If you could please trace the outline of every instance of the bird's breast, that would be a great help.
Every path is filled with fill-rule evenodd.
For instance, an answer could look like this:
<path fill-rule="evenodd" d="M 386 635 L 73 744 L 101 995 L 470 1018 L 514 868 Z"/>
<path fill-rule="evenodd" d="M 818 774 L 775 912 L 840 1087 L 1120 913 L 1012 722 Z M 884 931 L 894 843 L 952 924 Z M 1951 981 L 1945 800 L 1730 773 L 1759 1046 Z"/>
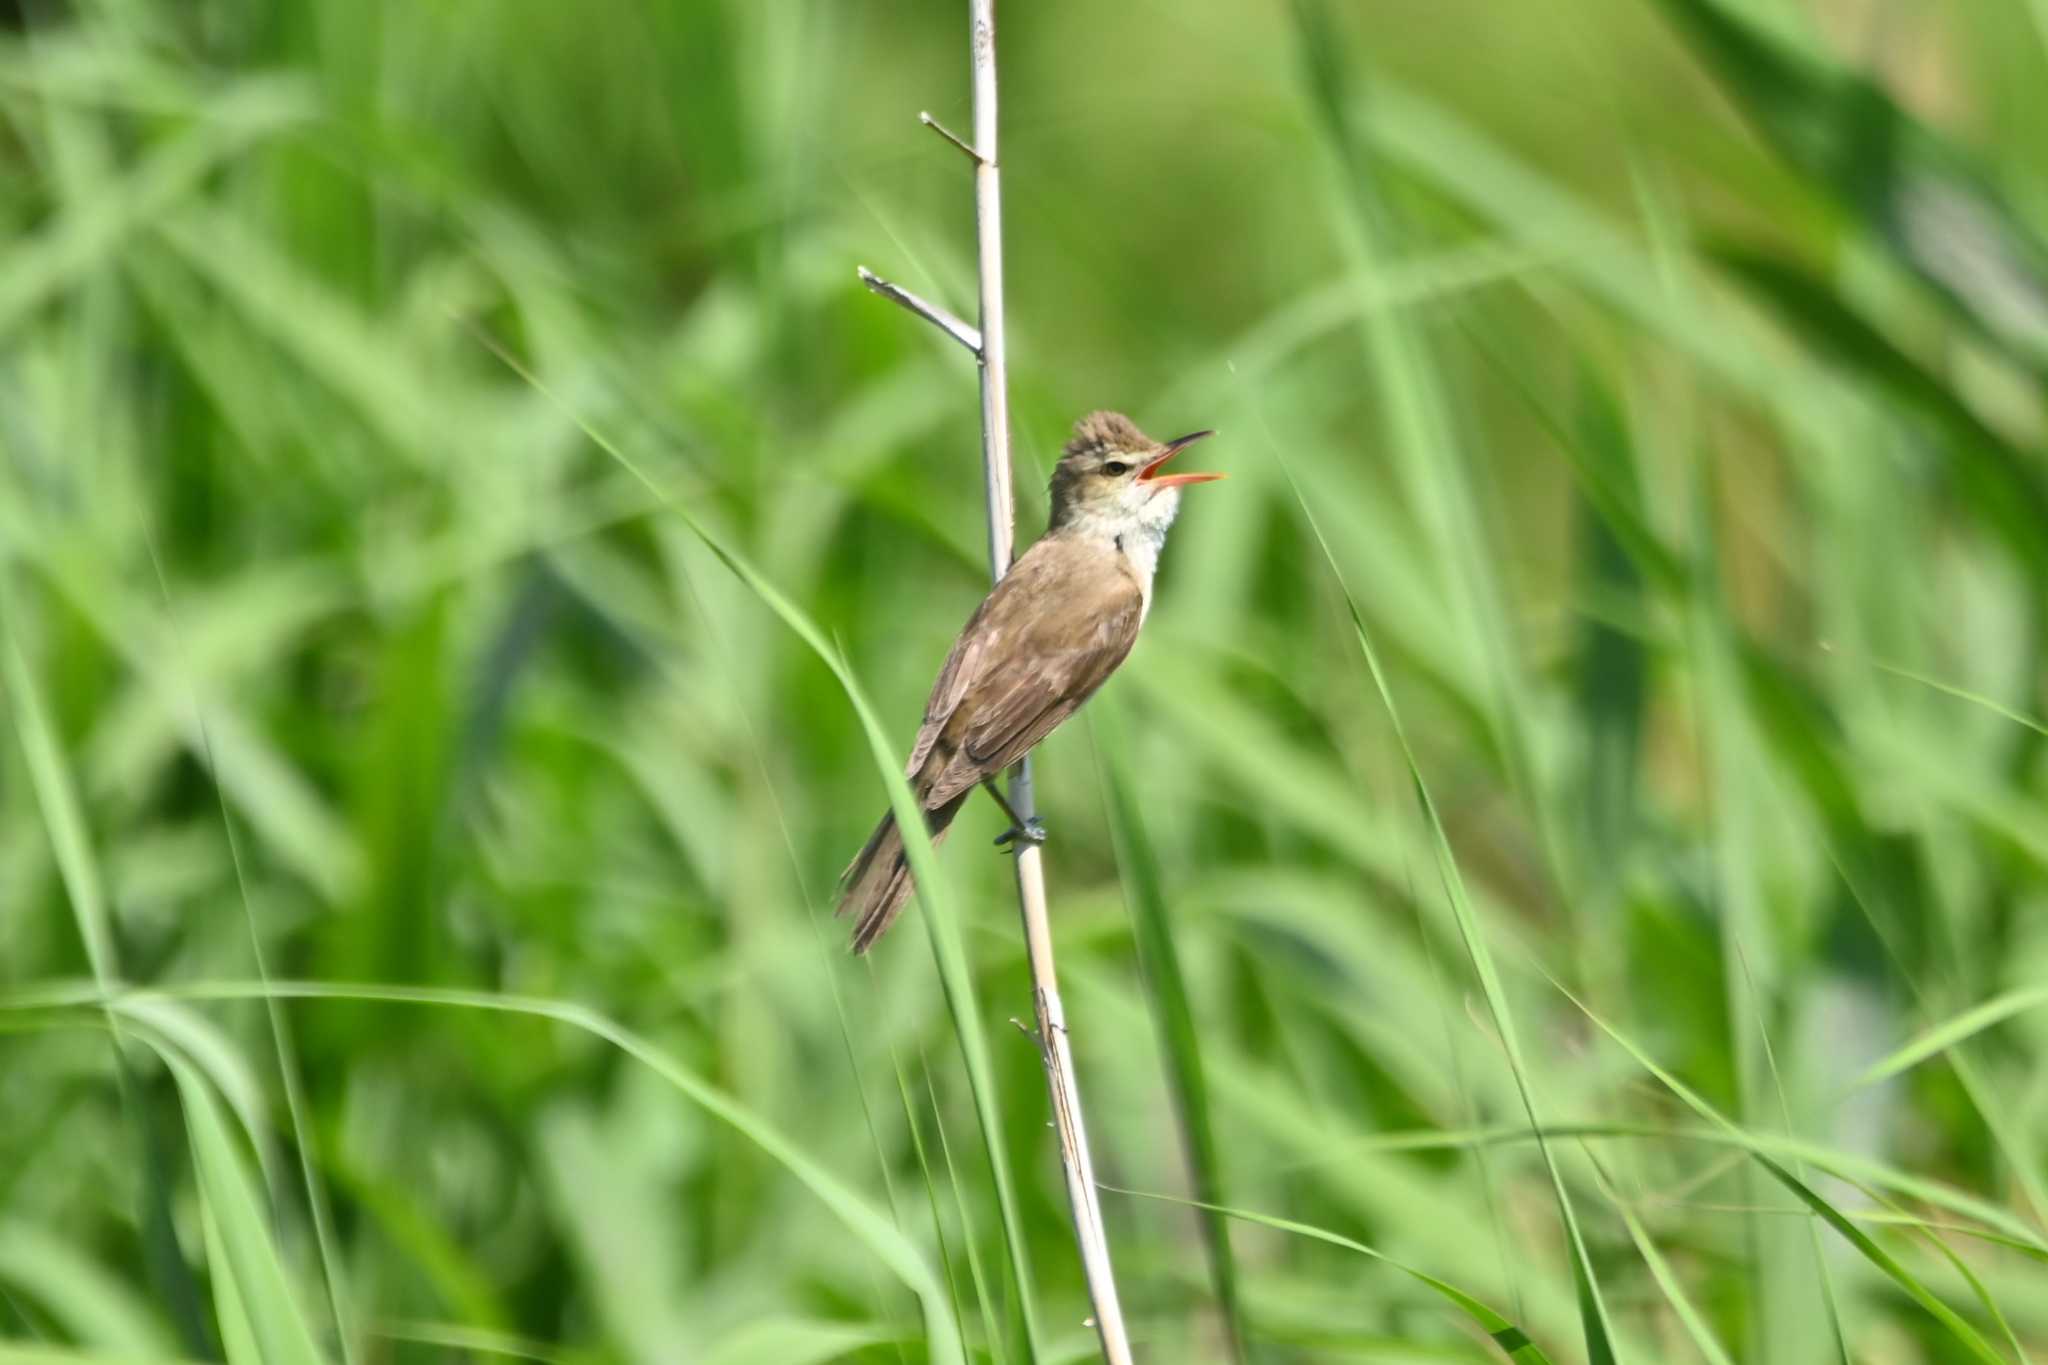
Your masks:
<path fill-rule="evenodd" d="M 1157 565 L 1164 539 L 1164 531 L 1139 524 L 1122 530 L 1114 537 L 1114 545 L 1138 583 L 1141 596 L 1140 622 L 1148 614 Z"/>

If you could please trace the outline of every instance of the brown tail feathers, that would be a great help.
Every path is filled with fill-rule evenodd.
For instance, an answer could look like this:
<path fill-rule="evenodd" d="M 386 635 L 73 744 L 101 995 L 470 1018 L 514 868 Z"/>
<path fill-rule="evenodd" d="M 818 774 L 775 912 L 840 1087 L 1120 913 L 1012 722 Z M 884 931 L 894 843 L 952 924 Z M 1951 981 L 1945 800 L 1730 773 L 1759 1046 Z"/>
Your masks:
<path fill-rule="evenodd" d="M 853 952 L 864 953 L 890 926 L 916 887 L 893 814 L 887 814 L 841 877 L 842 894 L 837 913 L 854 915 Z M 967 796 L 963 795 L 927 813 L 927 823 L 933 845 L 941 843 Z"/>

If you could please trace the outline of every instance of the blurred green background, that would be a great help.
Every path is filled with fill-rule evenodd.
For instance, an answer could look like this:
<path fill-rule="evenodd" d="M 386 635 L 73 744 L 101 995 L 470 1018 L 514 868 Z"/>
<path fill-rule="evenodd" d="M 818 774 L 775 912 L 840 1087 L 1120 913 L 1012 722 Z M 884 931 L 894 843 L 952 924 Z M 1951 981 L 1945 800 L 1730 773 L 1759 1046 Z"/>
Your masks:
<path fill-rule="evenodd" d="M 848 690 L 776 605 L 843 659 L 901 754 L 938 661 L 986 586 L 974 368 L 955 347 L 856 284 L 858 263 L 973 315 L 968 166 L 915 118 L 969 127 L 965 5 L 687 0 L 18 0 L 0 17 L 0 1113 L 0 1361 L 1020 1362 L 1089 1359 L 1092 1341 L 1040 1075 L 998 814 L 971 804 L 931 902 L 859 961 L 830 915 L 832 881 L 887 799 Z M 1310 1226 L 1232 1219 L 1127 1192 L 1102 1195 L 1142 1361 L 2021 1361 L 2048 1351 L 2048 1016 L 2048 688 L 2048 5 L 2041 0 L 1632 0 L 1011 4 L 1001 34 L 1011 360 L 1023 536 L 1043 525 L 1045 474 L 1076 415 L 1117 406 L 1159 434 L 1217 426 L 1200 462 L 1233 478 L 1188 494 L 1144 642 L 1103 696 L 1041 751 L 1039 793 L 1072 1036 L 1104 1182 Z M 954 941 L 973 989 L 950 1009 L 932 949 Z"/>

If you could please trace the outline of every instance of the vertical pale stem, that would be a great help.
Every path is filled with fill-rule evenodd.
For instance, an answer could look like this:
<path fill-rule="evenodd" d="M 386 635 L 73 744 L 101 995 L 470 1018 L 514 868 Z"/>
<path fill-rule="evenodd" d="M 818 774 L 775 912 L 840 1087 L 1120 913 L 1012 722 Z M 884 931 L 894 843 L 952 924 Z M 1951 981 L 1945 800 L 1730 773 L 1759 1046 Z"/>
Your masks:
<path fill-rule="evenodd" d="M 1131 1356 L 1111 1264 L 1056 975 L 1041 849 L 1019 840 L 1016 869 L 1021 916 L 1033 986 L 1036 1023 L 1073 1220 L 1100 1343 L 1107 1365 L 1130 1365 Z M 981 395 L 991 576 L 1000 580 L 1012 560 L 1014 527 L 1006 374 L 994 0 L 970 0 L 973 73 L 973 128 L 979 264 Z M 1028 758 L 1014 771 L 1009 797 L 1018 815 L 1027 819 L 1035 812 Z"/>
<path fill-rule="evenodd" d="M 1013 557 L 1014 513 L 1009 436 L 1001 224 L 1000 170 L 997 158 L 997 123 L 994 0 L 969 0 L 972 14 L 974 150 L 978 242 L 981 399 L 989 549 L 992 578 L 1001 579 Z"/>

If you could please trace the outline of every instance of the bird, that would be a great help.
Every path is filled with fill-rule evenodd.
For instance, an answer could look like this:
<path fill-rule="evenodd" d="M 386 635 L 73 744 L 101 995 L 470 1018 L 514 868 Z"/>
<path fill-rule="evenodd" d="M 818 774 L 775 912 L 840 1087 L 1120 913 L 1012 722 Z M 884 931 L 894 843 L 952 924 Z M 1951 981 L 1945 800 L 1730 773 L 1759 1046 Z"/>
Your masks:
<path fill-rule="evenodd" d="M 978 785 L 988 790 L 1013 823 L 997 844 L 1042 844 L 1046 830 L 1037 820 L 1021 820 L 994 781 L 1083 705 L 1128 656 L 1149 611 L 1157 562 L 1185 487 L 1225 477 L 1215 473 L 1164 473 L 1166 462 L 1212 430 L 1157 442 L 1121 412 L 1097 411 L 1080 418 L 1051 475 L 1049 528 L 1011 566 L 978 606 L 955 642 L 933 685 L 905 772 L 936 846 Z M 895 817 L 888 812 L 842 875 L 838 914 L 853 917 L 852 951 L 864 955 L 890 926 L 916 887 Z"/>

